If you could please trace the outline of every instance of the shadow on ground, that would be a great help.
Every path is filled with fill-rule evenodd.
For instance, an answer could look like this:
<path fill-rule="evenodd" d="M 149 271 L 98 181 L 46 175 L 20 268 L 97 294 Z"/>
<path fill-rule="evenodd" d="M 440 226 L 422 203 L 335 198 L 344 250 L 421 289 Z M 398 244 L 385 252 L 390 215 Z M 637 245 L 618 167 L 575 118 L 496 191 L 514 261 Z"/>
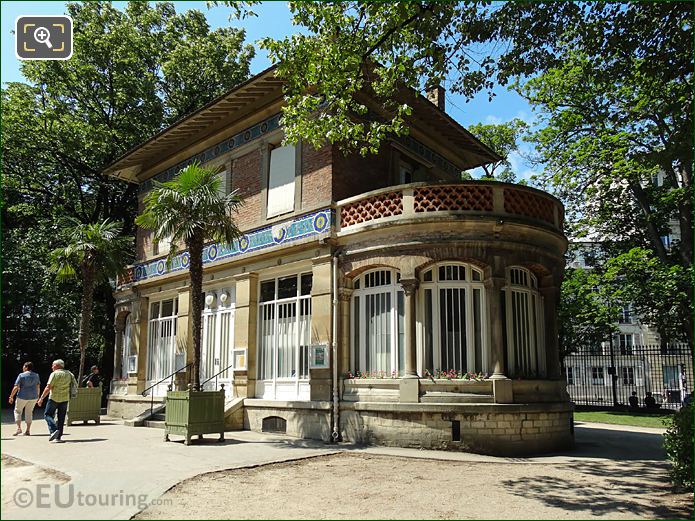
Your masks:
<path fill-rule="evenodd" d="M 509 493 L 571 512 L 590 512 L 594 517 L 618 512 L 641 518 L 662 519 L 693 519 L 692 495 L 674 494 L 668 478 L 669 463 L 665 459 L 662 434 L 631 432 L 609 429 L 576 427 L 576 450 L 556 454 L 573 459 L 556 465 L 556 469 L 564 469 L 577 475 L 577 479 L 564 479 L 548 474 L 503 481 L 502 485 Z"/>

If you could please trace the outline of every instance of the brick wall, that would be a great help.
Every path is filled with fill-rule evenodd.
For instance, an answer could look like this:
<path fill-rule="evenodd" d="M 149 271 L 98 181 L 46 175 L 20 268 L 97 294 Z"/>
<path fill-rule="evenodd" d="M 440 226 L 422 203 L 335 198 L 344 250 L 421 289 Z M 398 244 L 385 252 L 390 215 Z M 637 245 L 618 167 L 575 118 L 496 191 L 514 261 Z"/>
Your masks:
<path fill-rule="evenodd" d="M 236 217 L 237 224 L 243 230 L 249 229 L 259 225 L 261 220 L 261 205 L 266 203 L 262 199 L 262 191 L 263 181 L 261 177 L 261 153 L 260 149 L 256 149 L 233 160 L 232 167 L 232 190 L 238 190 L 244 200 L 244 204 Z"/>
<path fill-rule="evenodd" d="M 302 183 L 301 206 L 301 210 L 329 205 L 332 198 L 332 184 L 331 180 L 332 168 L 333 147 L 328 144 L 317 150 L 308 144 L 303 144 L 302 149 Z"/>
<path fill-rule="evenodd" d="M 336 147 L 333 154 L 333 198 L 337 201 L 366 192 L 386 187 L 394 184 L 391 174 L 391 154 L 389 146 L 383 146 L 378 155 L 361 156 L 357 152 L 346 155 Z"/>

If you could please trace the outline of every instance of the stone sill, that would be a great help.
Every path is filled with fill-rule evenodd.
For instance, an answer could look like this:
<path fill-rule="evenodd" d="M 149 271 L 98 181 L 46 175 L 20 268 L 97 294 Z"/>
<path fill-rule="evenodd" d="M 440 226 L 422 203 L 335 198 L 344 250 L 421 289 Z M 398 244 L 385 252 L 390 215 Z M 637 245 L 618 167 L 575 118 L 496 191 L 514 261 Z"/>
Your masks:
<path fill-rule="evenodd" d="M 270 400 L 246 398 L 244 401 L 244 407 L 253 408 L 272 408 L 293 409 L 324 410 L 330 410 L 332 406 L 331 402 L 317 401 L 294 401 Z"/>
<path fill-rule="evenodd" d="M 562 402 L 535 403 L 525 404 L 451 403 L 400 403 L 378 402 L 341 402 L 340 409 L 344 410 L 404 413 L 408 412 L 417 413 L 425 412 L 432 413 L 469 413 L 473 414 L 488 413 L 514 413 L 551 412 L 571 412 L 574 408 L 570 403 Z"/>

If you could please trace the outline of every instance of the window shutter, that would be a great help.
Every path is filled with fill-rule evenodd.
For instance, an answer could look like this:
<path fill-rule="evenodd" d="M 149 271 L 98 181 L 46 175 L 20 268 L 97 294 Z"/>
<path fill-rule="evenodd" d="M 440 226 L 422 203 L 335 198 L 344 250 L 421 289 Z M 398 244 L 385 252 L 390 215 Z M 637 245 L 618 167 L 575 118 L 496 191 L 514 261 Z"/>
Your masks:
<path fill-rule="evenodd" d="M 272 149 L 270 155 L 270 164 L 268 182 L 267 217 L 271 217 L 292 211 L 294 210 L 295 182 L 295 146 L 286 146 Z"/>

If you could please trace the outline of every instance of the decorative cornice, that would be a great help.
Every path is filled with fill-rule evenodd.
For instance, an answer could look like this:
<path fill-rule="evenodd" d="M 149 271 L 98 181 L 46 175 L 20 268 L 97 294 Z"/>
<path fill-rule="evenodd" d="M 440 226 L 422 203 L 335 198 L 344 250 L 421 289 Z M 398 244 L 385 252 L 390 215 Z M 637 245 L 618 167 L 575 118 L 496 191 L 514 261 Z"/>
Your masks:
<path fill-rule="evenodd" d="M 153 180 L 160 182 L 165 182 L 170 180 L 183 168 L 196 161 L 202 164 L 206 163 L 242 145 L 249 143 L 274 130 L 280 127 L 280 123 L 281 114 L 278 113 L 253 126 L 247 128 L 229 138 L 227 138 L 213 145 L 201 152 L 157 174 L 140 184 L 140 193 L 148 191 L 153 187 Z"/>

